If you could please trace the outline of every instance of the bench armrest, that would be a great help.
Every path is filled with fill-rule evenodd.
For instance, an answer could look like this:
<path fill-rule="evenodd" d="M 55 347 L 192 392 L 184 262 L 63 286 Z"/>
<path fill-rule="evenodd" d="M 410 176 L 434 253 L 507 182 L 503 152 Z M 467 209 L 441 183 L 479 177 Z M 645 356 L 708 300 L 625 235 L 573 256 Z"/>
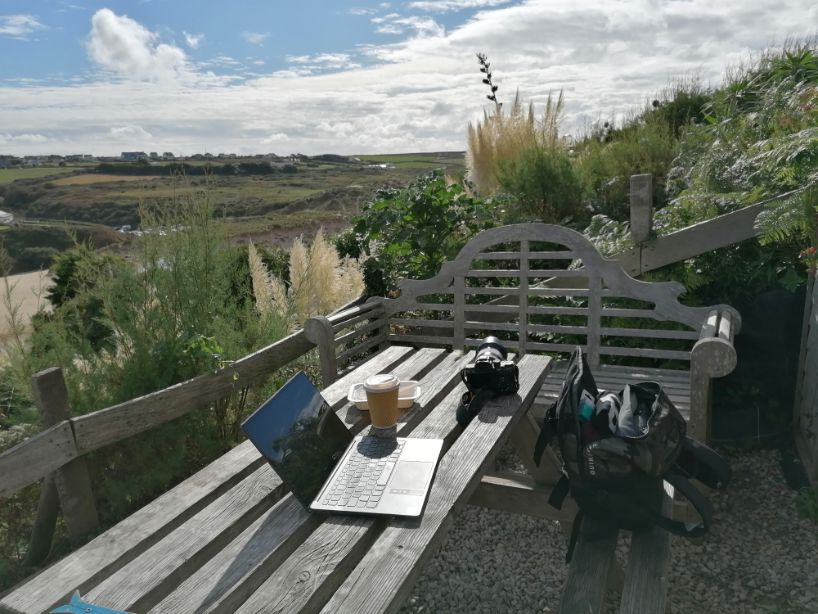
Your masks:
<path fill-rule="evenodd" d="M 691 352 L 690 408 L 689 433 L 695 438 L 703 442 L 710 441 L 710 414 L 711 382 L 712 378 L 725 376 L 735 369 L 737 362 L 737 356 L 733 341 L 741 326 L 741 317 L 735 309 L 724 304 L 710 311 L 702 326 L 699 338 Z"/>

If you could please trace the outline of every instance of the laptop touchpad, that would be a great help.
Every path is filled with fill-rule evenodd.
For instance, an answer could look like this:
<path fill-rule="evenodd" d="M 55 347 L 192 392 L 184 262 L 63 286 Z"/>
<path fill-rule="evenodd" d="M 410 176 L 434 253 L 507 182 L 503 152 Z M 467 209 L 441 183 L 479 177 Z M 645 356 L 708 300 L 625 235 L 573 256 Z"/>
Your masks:
<path fill-rule="evenodd" d="M 399 461 L 389 482 L 389 492 L 394 494 L 415 495 L 424 495 L 426 486 L 434 469 L 434 463 L 405 461 Z"/>

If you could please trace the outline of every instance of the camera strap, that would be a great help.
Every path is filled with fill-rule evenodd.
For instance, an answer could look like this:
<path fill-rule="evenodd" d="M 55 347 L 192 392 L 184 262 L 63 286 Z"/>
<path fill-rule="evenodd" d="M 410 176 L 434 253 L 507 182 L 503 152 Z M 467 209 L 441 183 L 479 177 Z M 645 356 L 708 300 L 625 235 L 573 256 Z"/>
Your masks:
<path fill-rule="evenodd" d="M 473 418 L 479 414 L 486 401 L 495 397 L 496 395 L 490 388 L 485 387 L 477 390 L 478 391 L 467 390 L 461 398 L 461 402 L 457 411 L 457 422 L 465 429 Z"/>

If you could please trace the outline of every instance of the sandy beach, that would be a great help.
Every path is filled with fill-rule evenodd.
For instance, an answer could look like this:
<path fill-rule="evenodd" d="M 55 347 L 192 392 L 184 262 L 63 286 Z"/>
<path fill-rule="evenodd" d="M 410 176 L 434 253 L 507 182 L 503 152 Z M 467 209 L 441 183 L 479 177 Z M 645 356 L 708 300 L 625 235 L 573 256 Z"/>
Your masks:
<path fill-rule="evenodd" d="M 10 307 L 17 310 L 17 316 L 27 328 L 31 317 L 39 308 L 47 303 L 45 298 L 46 290 L 49 284 L 49 271 L 36 271 L 7 277 L 0 279 L 0 346 L 7 342 L 10 337 L 12 330 Z M 7 300 L 6 293 L 6 281 L 11 291 L 11 301 Z"/>

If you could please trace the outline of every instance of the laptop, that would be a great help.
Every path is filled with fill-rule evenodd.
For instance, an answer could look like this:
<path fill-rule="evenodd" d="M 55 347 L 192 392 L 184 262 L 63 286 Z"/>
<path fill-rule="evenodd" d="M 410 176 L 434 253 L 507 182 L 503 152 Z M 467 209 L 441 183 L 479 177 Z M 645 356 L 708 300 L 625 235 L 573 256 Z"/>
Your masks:
<path fill-rule="evenodd" d="M 419 516 L 422 512 L 442 448 L 443 440 L 370 436 L 352 436 L 347 428 L 303 372 L 299 372 L 243 422 L 242 429 L 298 500 L 309 510 L 355 514 L 378 515 Z"/>

